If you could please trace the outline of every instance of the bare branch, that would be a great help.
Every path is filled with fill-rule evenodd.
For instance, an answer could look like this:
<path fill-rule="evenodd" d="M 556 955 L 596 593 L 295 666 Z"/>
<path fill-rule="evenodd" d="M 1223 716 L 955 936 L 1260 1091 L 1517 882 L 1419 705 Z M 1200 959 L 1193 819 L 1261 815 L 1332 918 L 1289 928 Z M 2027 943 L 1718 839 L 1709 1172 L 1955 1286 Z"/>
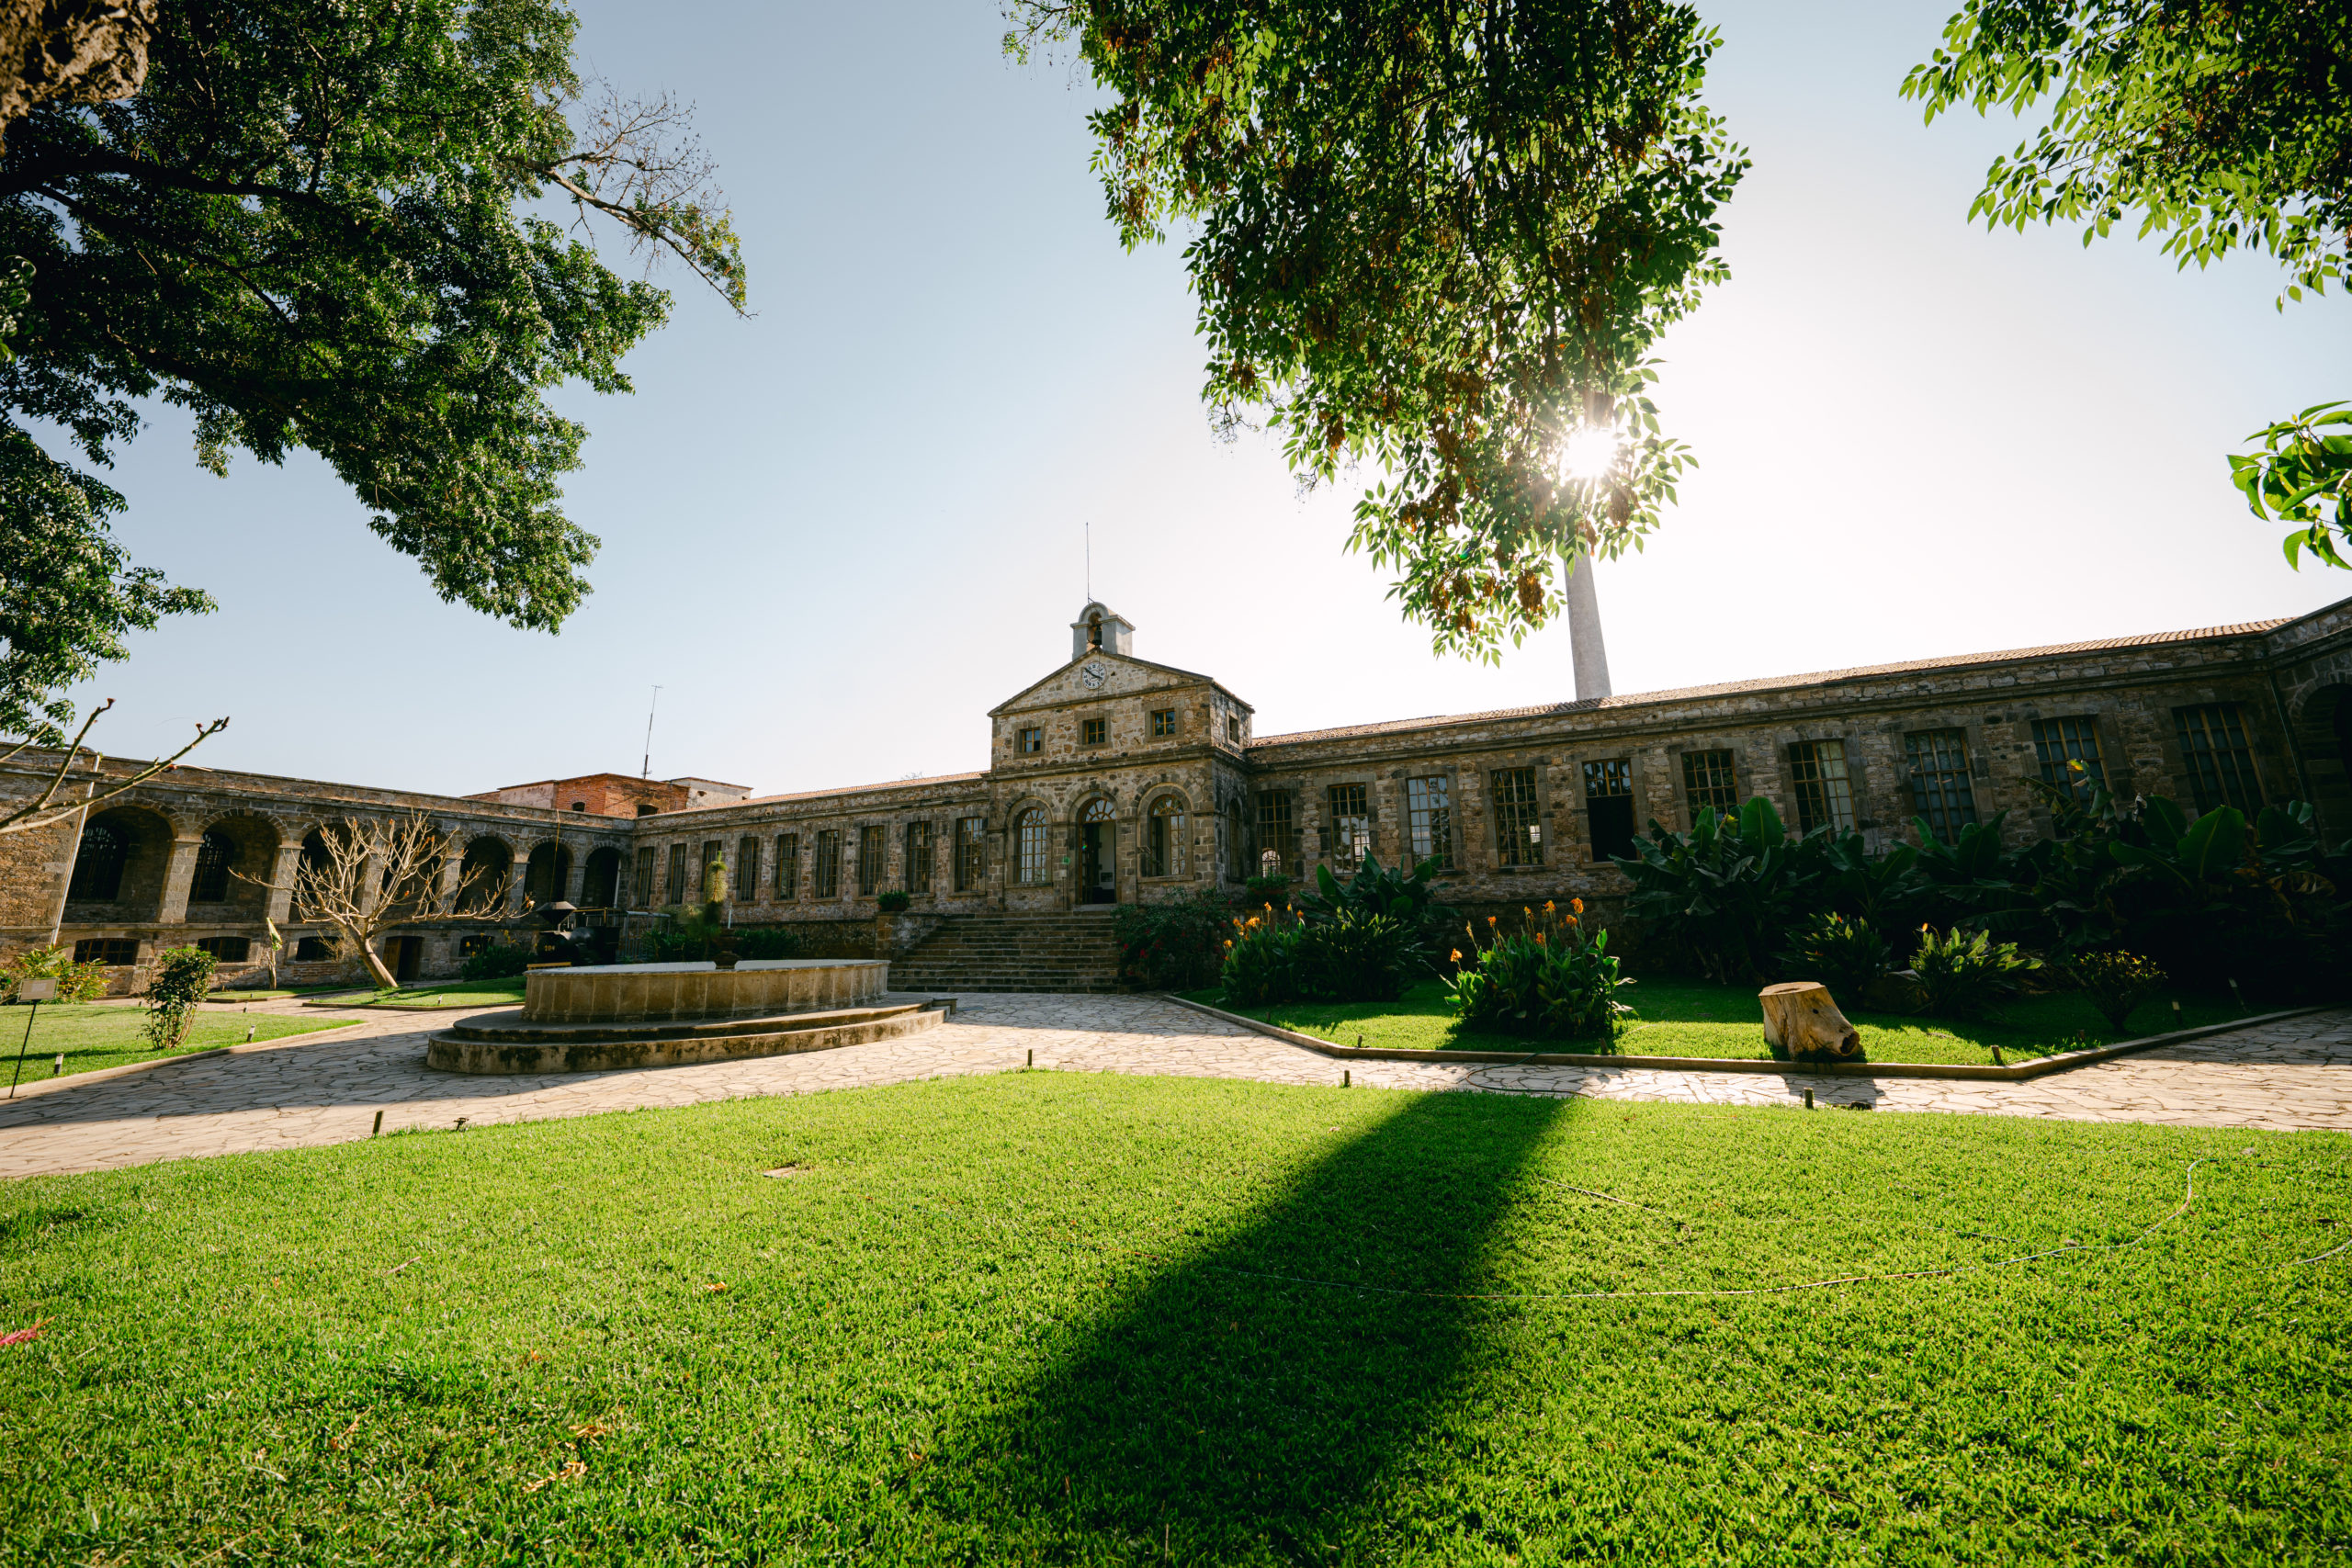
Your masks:
<path fill-rule="evenodd" d="M 319 831 L 322 858 L 301 857 L 290 884 L 281 885 L 236 872 L 239 880 L 288 896 L 292 919 L 300 923 L 330 925 L 336 933 L 338 947 L 352 950 L 381 988 L 397 989 L 399 985 L 372 945 L 380 934 L 404 926 L 432 922 L 499 923 L 509 918 L 503 907 L 507 879 L 481 865 L 465 874 L 447 901 L 440 893 L 441 875 L 458 836 L 439 830 L 421 813 L 385 821 L 345 818 Z"/>
<path fill-rule="evenodd" d="M 51 807 L 49 804 L 66 776 L 92 724 L 114 705 L 112 697 L 93 710 L 57 765 L 46 788 L 34 801 L 0 819 L 0 834 L 34 830 L 58 823 L 80 812 L 95 809 L 173 767 L 205 740 L 229 727 L 228 716 L 197 727 L 195 737 L 172 756 L 153 763 L 101 795 L 68 806 Z M 6 755 L 11 758 L 25 748 L 20 746 Z M 104 760 L 94 754 L 93 767 Z"/>
<path fill-rule="evenodd" d="M 625 98 L 607 85 L 594 106 L 582 112 L 576 149 L 531 171 L 571 197 L 583 225 L 590 211 L 612 219 L 630 233 L 632 249 L 647 247 L 674 254 L 741 314 L 745 314 L 745 273 L 729 208 L 716 179 L 716 164 L 691 130 L 693 110 L 666 94 L 653 98 Z"/>

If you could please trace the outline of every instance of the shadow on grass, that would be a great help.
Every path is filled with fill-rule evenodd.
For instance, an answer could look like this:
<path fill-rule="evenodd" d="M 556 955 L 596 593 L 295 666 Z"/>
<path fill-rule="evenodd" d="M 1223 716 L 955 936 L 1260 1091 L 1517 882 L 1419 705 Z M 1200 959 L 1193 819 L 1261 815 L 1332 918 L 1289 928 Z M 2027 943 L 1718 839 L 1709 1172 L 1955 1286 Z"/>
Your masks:
<path fill-rule="evenodd" d="M 1476 1356 L 1479 1338 L 1464 1322 L 1479 1305 L 1442 1293 L 1492 1289 L 1484 1274 L 1523 1168 L 1564 1109 L 1562 1100 L 1432 1095 L 1411 1099 L 1373 1130 L 1315 1164 L 1284 1193 L 1154 1274 L 1105 1311 L 1049 1337 L 1046 1368 L 1017 1400 L 956 1418 L 953 1454 L 923 1490 L 941 1537 L 985 1558 L 1124 1559 L 1132 1554 L 1219 1562 L 1343 1560 L 1399 1527 L 1377 1501 L 1412 1464 Z M 1290 1282 L 1272 1275 L 1440 1293 L 1407 1296 Z"/>

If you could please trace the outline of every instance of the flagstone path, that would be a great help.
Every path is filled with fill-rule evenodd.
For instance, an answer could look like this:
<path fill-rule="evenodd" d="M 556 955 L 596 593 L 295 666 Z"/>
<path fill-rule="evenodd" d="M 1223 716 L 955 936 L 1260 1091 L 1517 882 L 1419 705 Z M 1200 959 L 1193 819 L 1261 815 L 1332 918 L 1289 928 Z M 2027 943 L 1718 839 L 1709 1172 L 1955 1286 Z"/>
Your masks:
<path fill-rule="evenodd" d="M 2019 1083 L 1831 1077 L 1795 1070 L 1773 1075 L 1334 1060 L 1148 996 L 974 995 L 941 1027 L 914 1036 L 825 1052 L 662 1069 L 571 1076 L 467 1077 L 427 1070 L 424 1038 L 461 1013 L 351 1012 L 355 1027 L 322 1040 L 265 1043 L 108 1077 L 38 1083 L 0 1106 L 0 1178 L 108 1168 L 167 1159 L 337 1143 L 368 1137 L 380 1111 L 383 1130 L 485 1124 L 1015 1070 L 1033 1057 L 1037 1068 L 1234 1078 L 1336 1087 L 1346 1070 L 1359 1086 L 1758 1106 L 1792 1105 L 1812 1089 L 1818 1105 L 2270 1129 L 2352 1131 L 2352 1008 L 2306 1015 Z M 249 1010 L 292 1010 L 293 1003 L 267 1003 Z"/>

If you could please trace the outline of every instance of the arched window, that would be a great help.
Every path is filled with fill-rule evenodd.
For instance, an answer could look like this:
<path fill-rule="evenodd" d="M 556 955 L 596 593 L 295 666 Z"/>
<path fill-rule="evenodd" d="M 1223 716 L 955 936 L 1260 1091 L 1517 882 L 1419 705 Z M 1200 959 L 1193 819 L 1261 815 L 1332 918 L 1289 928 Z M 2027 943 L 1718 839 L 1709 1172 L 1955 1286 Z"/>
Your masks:
<path fill-rule="evenodd" d="M 237 844 L 227 833 L 214 829 L 204 833 L 197 855 L 189 901 L 198 904 L 216 904 L 229 901 L 232 875 L 237 858 Z"/>
<path fill-rule="evenodd" d="M 1015 819 L 1017 880 L 1023 886 L 1038 886 L 1048 882 L 1046 818 L 1042 808 L 1033 807 L 1021 813 Z"/>
<path fill-rule="evenodd" d="M 69 900 L 107 902 L 119 897 L 130 844 L 121 829 L 101 820 L 86 825 L 82 833 L 68 895 Z"/>
<path fill-rule="evenodd" d="M 1163 795 L 1154 799 L 1148 809 L 1145 845 L 1146 876 L 1174 877 L 1186 874 L 1188 822 L 1184 802 L 1173 795 Z"/>

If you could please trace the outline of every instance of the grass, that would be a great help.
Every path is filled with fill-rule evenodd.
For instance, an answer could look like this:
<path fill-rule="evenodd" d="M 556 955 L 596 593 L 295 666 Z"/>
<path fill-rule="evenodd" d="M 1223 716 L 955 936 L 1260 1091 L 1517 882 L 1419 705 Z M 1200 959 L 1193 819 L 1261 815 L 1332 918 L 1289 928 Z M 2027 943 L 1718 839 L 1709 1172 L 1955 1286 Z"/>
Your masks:
<path fill-rule="evenodd" d="M 250 1027 L 257 1043 L 337 1026 L 333 1021 L 292 1019 L 268 1014 L 198 1012 L 182 1044 L 173 1051 L 156 1051 L 143 1034 L 143 1008 L 96 1006 L 42 1006 L 31 1022 L 24 1070 L 25 1082 L 49 1078 L 56 1056 L 62 1052 L 67 1075 L 243 1043 Z M 27 1039 L 29 1006 L 0 1006 L 0 1058 L 13 1074 L 19 1047 Z"/>
<path fill-rule="evenodd" d="M 2098 1045 L 2174 1029 L 2171 994 L 2148 1000 L 2118 1032 L 2078 994 L 2057 994 L 2012 1001 L 1997 1023 L 1845 1010 L 1862 1038 L 1865 1059 L 1879 1062 L 1991 1064 L 1995 1045 L 2011 1061 Z M 1732 1059 L 1770 1059 L 1754 989 L 1645 976 L 1623 993 L 1634 1008 L 1612 1047 L 1623 1054 Z M 1442 984 L 1432 981 L 1415 987 L 1400 1003 L 1295 1003 L 1232 1010 L 1351 1046 L 1360 1033 L 1365 1046 L 1443 1050 L 1589 1052 L 1612 1048 L 1599 1042 L 1549 1042 L 1457 1029 Z M 2231 1003 L 2181 994 L 2181 1027 L 2226 1022 L 2244 1015 Z M 1189 998 L 1224 1008 L 1220 990 L 1185 992 Z"/>
<path fill-rule="evenodd" d="M 1819 1113 L 1035 1073 L 504 1126 L 17 1182 L 0 1189 L 0 1332 L 47 1320 L 40 1338 L 0 1352 L 0 1562 L 562 1564 L 596 1562 L 1843 1563 L 2316 1561 L 2352 1545 L 2352 1360 L 2343 1329 L 2346 1257 L 2297 1265 L 2352 1235 L 2352 1171 L 2342 1137 L 1962 1117 Z M 2131 1242 L 1969 1274 L 1779 1294 L 1564 1300 L 1562 1292 L 1772 1287 Z M 2197 1159 L 2195 1205 L 2170 1220 Z"/>
<path fill-rule="evenodd" d="M 433 982 L 397 990 L 346 991 L 309 1005 L 373 1006 L 422 1009 L 465 1007 L 522 1006 L 525 998 L 524 977 L 471 981 Z"/>
<path fill-rule="evenodd" d="M 215 990 L 209 995 L 208 1000 L 222 1002 L 242 1002 L 345 993 L 352 988 L 346 985 L 284 988 L 249 987 Z"/>

